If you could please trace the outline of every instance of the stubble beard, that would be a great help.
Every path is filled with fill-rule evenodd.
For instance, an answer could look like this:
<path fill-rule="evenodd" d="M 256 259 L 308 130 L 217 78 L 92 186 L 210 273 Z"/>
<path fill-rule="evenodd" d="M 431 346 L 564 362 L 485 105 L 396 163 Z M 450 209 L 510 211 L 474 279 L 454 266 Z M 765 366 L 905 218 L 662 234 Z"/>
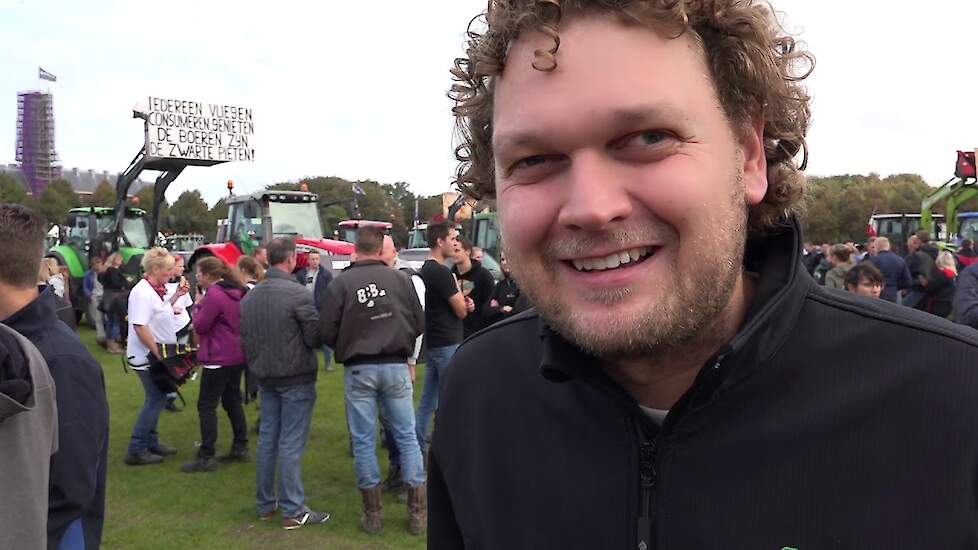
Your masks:
<path fill-rule="evenodd" d="M 712 326 L 722 322 L 741 274 L 746 238 L 747 212 L 738 175 L 731 203 L 725 216 L 710 216 L 716 223 L 711 232 L 682 243 L 673 228 L 666 229 L 674 236 L 673 263 L 668 280 L 663 282 L 664 291 L 644 298 L 647 302 L 636 313 L 615 311 L 617 305 L 628 303 L 630 311 L 636 311 L 633 295 L 638 289 L 626 287 L 582 293 L 580 289 L 561 288 L 557 285 L 558 251 L 573 248 L 586 249 L 592 242 L 643 242 L 640 234 L 647 233 L 662 237 L 663 227 L 648 227 L 579 242 L 546 243 L 541 257 L 507 249 L 506 253 L 514 276 L 548 326 L 586 352 L 602 359 L 621 359 L 654 356 L 683 346 L 698 339 L 709 338 Z M 572 301 L 561 298 L 561 293 L 574 292 L 587 301 L 608 308 L 608 313 L 597 314 L 581 309 L 574 310 Z"/>

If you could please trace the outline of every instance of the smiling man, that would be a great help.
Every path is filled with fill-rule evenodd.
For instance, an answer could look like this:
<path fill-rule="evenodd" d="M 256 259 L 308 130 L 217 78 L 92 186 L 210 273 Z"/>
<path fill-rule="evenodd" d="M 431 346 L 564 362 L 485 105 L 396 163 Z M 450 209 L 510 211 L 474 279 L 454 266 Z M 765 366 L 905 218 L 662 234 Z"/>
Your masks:
<path fill-rule="evenodd" d="M 766 3 L 749 0 L 510 0 L 490 2 L 486 30 L 470 29 L 467 57 L 456 62 L 453 95 L 460 133 L 458 185 L 476 198 L 496 198 L 507 260 L 536 309 L 490 327 L 461 346 L 447 371 L 430 459 L 429 548 L 685 548 L 968 547 L 976 544 L 978 460 L 978 346 L 975 334 L 906 309 L 818 287 L 801 266 L 801 235 L 794 217 L 804 192 L 803 161 L 810 103 L 802 84 L 813 59 L 784 34 Z M 859 355 L 869 337 L 889 344 L 869 357 Z"/>

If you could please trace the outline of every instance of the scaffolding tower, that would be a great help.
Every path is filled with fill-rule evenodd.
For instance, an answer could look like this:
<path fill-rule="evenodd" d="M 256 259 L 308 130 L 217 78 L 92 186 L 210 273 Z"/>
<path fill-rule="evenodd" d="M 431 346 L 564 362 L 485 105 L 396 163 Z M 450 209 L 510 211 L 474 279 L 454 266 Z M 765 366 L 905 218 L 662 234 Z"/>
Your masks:
<path fill-rule="evenodd" d="M 39 197 L 46 187 L 61 176 L 61 168 L 57 164 L 57 154 L 55 148 L 55 133 L 53 105 L 53 95 L 38 91 L 18 92 L 18 110 L 16 152 L 16 161 L 20 162 L 24 176 L 34 197 Z"/>

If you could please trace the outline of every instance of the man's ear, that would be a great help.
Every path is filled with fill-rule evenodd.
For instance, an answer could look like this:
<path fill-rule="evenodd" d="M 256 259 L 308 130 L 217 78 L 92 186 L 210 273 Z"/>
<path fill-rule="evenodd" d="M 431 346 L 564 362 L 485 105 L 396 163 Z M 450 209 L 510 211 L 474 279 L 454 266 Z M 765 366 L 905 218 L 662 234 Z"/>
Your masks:
<path fill-rule="evenodd" d="M 758 107 L 754 111 L 749 124 L 742 126 L 740 131 L 739 142 L 743 162 L 741 166 L 742 180 L 745 192 L 745 199 L 748 205 L 756 205 L 763 201 L 768 189 L 767 168 L 766 155 L 764 145 L 764 132 L 765 126 L 762 108 Z"/>

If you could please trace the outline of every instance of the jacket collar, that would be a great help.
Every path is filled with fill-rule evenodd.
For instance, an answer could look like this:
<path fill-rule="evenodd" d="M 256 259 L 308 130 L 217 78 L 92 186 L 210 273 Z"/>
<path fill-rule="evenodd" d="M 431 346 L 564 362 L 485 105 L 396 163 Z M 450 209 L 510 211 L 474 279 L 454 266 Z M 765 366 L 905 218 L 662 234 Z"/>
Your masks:
<path fill-rule="evenodd" d="M 297 284 L 301 284 L 294 276 L 278 268 L 271 267 L 266 271 L 265 278 L 288 280 Z"/>
<path fill-rule="evenodd" d="M 50 287 L 43 287 L 37 298 L 2 322 L 9 327 L 20 333 L 30 340 L 34 340 L 34 336 L 49 330 L 52 322 L 60 322 L 60 318 L 57 316 L 56 297 Z"/>
<path fill-rule="evenodd" d="M 724 374 L 717 388 L 726 388 L 748 377 L 762 367 L 771 358 L 791 332 L 813 282 L 800 263 L 801 234 L 797 221 L 793 220 L 773 234 L 748 240 L 743 263 L 746 271 L 759 275 L 757 292 L 743 324 L 733 339 L 719 351 L 713 363 L 722 363 Z M 577 378 L 605 377 L 598 367 L 598 360 L 562 337 L 543 323 L 541 336 L 543 343 L 541 374 L 552 382 L 562 382 Z"/>
<path fill-rule="evenodd" d="M 361 260 L 350 264 L 347 269 L 375 265 L 379 265 L 389 267 L 387 264 L 380 260 L 371 259 L 369 260 Z"/>

